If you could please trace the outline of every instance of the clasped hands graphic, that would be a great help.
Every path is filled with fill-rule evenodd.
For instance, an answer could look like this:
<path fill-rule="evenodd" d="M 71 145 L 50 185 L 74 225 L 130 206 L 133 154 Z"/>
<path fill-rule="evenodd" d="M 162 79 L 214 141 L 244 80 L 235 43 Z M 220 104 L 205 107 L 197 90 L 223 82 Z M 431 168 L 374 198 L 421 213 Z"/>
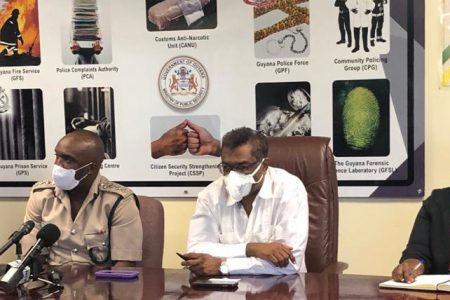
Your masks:
<path fill-rule="evenodd" d="M 159 158 L 168 155 L 174 156 L 183 154 L 188 150 L 192 155 L 199 156 L 205 155 L 220 156 L 220 141 L 216 139 L 204 128 L 188 120 L 184 120 L 183 122 L 168 130 L 158 139 L 151 142 L 151 153 L 153 158 Z"/>

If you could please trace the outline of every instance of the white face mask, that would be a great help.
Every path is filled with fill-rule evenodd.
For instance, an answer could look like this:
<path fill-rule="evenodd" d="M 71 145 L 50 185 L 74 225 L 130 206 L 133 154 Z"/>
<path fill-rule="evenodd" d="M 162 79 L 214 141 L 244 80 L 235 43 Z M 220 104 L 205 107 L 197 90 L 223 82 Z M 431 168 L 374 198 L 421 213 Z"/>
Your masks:
<path fill-rule="evenodd" d="M 243 174 L 235 171 L 231 171 L 228 175 L 224 176 L 224 181 L 226 189 L 231 197 L 232 198 L 237 201 L 239 201 L 250 193 L 252 185 L 258 183 L 263 179 L 263 174 L 256 182 L 253 177 L 259 170 L 262 164 L 265 159 L 263 159 L 255 170 L 250 174 Z"/>
<path fill-rule="evenodd" d="M 63 190 L 71 190 L 78 186 L 79 182 L 86 178 L 89 175 L 87 174 L 80 179 L 78 181 L 75 177 L 77 171 L 90 165 L 93 162 L 91 162 L 75 170 L 76 169 L 66 169 L 61 167 L 57 165 L 54 165 L 52 173 L 52 177 L 54 182 L 57 187 Z"/>

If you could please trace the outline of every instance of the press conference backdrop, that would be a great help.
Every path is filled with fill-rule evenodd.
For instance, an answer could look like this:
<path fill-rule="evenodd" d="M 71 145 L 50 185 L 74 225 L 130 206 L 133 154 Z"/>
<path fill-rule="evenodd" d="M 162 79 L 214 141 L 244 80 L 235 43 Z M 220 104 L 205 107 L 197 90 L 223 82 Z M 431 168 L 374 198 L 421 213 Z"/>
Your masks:
<path fill-rule="evenodd" d="M 33 182 L 50 178 L 54 157 L 54 146 L 65 133 L 79 129 L 87 129 L 99 133 L 106 146 L 102 173 L 111 179 L 132 187 L 136 192 L 154 196 L 195 197 L 202 188 L 220 175 L 216 167 L 221 159 L 211 154 L 194 155 L 186 151 L 169 151 L 168 141 L 177 128 L 199 132 L 218 141 L 230 129 L 245 125 L 259 130 L 269 136 L 329 136 L 335 155 L 341 197 L 421 197 L 424 193 L 424 0 L 337 1 L 273 0 L 186 0 L 176 4 L 168 0 L 109 1 L 105 0 L 42 1 L 32 0 L 1 0 L 0 5 L 0 171 L 0 196 L 26 196 Z M 164 144 L 162 156 L 156 154 L 157 143 Z"/>

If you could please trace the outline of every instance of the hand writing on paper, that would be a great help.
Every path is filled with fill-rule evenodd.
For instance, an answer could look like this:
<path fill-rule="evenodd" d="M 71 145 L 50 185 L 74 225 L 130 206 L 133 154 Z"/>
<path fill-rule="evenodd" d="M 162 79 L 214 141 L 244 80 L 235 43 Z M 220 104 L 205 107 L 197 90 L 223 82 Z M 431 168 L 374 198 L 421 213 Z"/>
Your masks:
<path fill-rule="evenodd" d="M 418 259 L 411 258 L 403 261 L 403 262 L 396 266 L 392 272 L 392 276 L 393 280 L 398 281 L 404 281 L 408 283 L 410 283 L 414 282 L 415 278 L 420 275 L 424 273 L 425 267 L 424 269 L 424 264 Z"/>
<path fill-rule="evenodd" d="M 159 158 L 166 155 L 181 155 L 186 151 L 187 147 L 187 135 L 188 131 L 185 127 L 187 126 L 187 120 L 184 120 L 183 122 L 170 129 L 163 134 L 160 138 L 156 140 L 151 143 L 151 152 L 153 158 Z"/>
<path fill-rule="evenodd" d="M 198 156 L 203 155 L 207 155 L 220 156 L 220 142 L 213 137 L 206 129 L 200 126 L 195 124 L 188 120 L 187 123 L 188 128 L 191 129 L 188 133 L 188 148 L 190 153 Z"/>

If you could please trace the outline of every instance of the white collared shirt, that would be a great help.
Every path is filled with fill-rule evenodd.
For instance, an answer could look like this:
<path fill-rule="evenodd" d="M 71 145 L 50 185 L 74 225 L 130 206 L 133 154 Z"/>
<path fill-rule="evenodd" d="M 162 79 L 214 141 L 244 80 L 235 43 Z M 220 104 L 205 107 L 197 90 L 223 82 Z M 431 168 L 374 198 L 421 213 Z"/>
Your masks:
<path fill-rule="evenodd" d="M 230 198 L 225 188 L 223 177 L 216 180 L 199 193 L 196 209 L 190 224 L 188 242 L 188 252 L 206 253 L 216 257 L 226 258 L 226 266 L 230 274 L 290 274 L 298 272 L 306 272 L 304 257 L 308 236 L 309 216 L 306 190 L 302 182 L 295 176 L 281 169 L 269 167 L 266 173 L 263 184 L 253 203 L 253 209 L 248 217 L 241 203 Z M 278 242 L 283 243 L 293 248 L 293 253 L 296 259 L 296 264 L 290 262 L 286 267 L 280 268 L 265 260 L 246 256 L 246 245 L 251 242 Z"/>

